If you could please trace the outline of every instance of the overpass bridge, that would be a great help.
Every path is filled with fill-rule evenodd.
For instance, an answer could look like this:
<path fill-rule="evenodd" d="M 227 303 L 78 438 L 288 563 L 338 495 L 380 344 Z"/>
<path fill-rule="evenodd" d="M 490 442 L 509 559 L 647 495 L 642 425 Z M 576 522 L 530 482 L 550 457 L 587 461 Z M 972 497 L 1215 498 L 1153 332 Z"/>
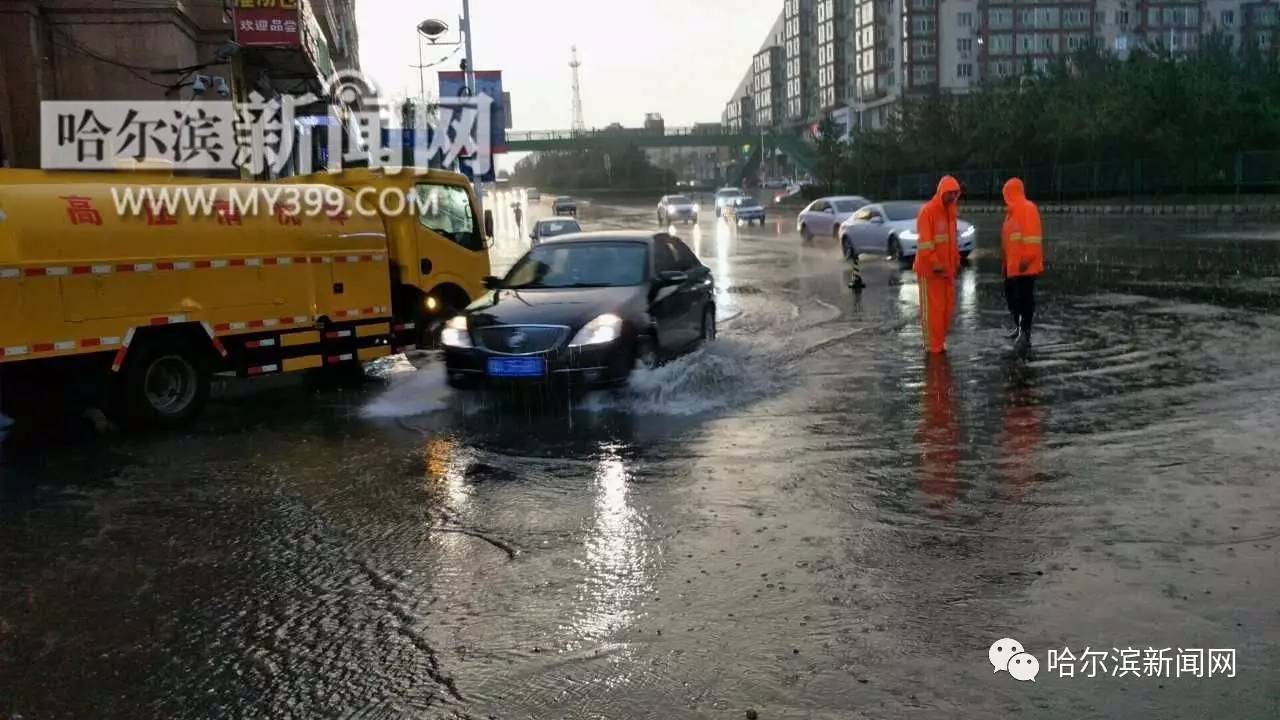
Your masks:
<path fill-rule="evenodd" d="M 813 173 L 816 162 L 816 155 L 812 146 L 795 133 L 773 129 L 762 132 L 755 130 L 732 130 L 713 125 L 688 127 L 636 128 L 613 127 L 600 129 L 574 130 L 525 131 L 507 130 L 506 135 L 507 150 L 516 152 L 563 151 L 607 149 L 627 144 L 643 148 L 678 147 L 712 147 L 733 148 L 740 151 L 741 160 L 734 174 L 736 183 L 754 167 L 758 167 L 762 146 L 775 148 L 787 156 L 796 166 Z"/>
<path fill-rule="evenodd" d="M 763 138 L 760 132 L 728 130 L 717 127 L 688 127 L 646 128 L 627 128 L 617 127 L 598 129 L 571 130 L 527 131 L 508 130 L 505 135 L 509 151 L 540 151 L 605 149 L 627 143 L 642 147 L 731 147 L 756 146 Z M 765 132 L 766 140 L 773 135 Z"/>

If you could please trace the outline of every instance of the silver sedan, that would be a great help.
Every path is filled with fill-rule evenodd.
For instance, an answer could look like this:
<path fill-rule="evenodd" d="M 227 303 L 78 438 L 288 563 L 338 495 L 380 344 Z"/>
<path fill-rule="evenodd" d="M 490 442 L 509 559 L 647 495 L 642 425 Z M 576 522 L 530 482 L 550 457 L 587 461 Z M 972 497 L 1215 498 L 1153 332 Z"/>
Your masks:
<path fill-rule="evenodd" d="M 845 258 L 849 258 L 853 252 L 859 253 L 887 255 L 896 260 L 905 268 L 913 263 L 919 240 L 916 230 L 916 218 L 924 203 L 904 201 L 867 205 L 851 215 L 837 230 Z M 962 258 L 967 258 L 976 246 L 976 227 L 964 220 L 957 220 L 957 232 L 959 251 Z"/>
<path fill-rule="evenodd" d="M 869 203 L 868 199 L 858 196 L 833 196 L 817 199 L 798 214 L 797 221 L 797 230 L 807 243 L 815 237 L 834 238 L 837 228 L 856 211 Z"/>

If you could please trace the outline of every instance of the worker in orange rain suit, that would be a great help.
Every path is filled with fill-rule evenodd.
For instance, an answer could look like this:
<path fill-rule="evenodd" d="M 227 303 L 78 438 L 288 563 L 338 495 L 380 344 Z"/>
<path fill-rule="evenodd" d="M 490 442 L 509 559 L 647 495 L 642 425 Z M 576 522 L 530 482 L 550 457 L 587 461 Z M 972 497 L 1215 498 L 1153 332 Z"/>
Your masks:
<path fill-rule="evenodd" d="M 957 221 L 960 186 L 957 180 L 949 175 L 940 180 L 935 196 L 921 208 L 917 217 L 918 245 L 913 267 L 918 281 L 922 327 L 926 349 L 932 353 L 944 353 L 946 340 L 955 311 L 955 279 L 960 266 L 960 259 L 957 241 Z"/>
<path fill-rule="evenodd" d="M 1033 319 L 1036 307 L 1035 296 L 1035 278 L 1043 272 L 1043 252 L 1041 219 L 1036 205 L 1026 199 L 1024 185 L 1016 176 L 1005 183 L 1003 193 L 1007 208 L 1002 230 L 1003 269 L 1005 278 L 1005 289 L 1009 308 L 1017 328 L 1016 347 L 1023 352 L 1030 346 Z"/>
<path fill-rule="evenodd" d="M 961 434 L 954 407 L 952 371 L 946 355 L 931 355 L 926 358 L 924 382 L 922 391 L 920 418 L 915 440 L 920 452 L 920 463 L 918 481 L 928 512 L 935 515 L 945 515 L 954 503 L 960 489 L 959 481 L 956 476 L 961 457 Z"/>

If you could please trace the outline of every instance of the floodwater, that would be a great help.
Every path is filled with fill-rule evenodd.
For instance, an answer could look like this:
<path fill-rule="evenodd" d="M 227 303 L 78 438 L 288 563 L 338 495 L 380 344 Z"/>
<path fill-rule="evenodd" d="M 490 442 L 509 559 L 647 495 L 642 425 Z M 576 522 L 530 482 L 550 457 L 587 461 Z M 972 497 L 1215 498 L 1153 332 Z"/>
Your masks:
<path fill-rule="evenodd" d="M 788 217 L 741 231 L 711 220 L 677 230 L 717 276 L 721 340 L 665 367 L 638 373 L 627 390 L 529 407 L 449 391 L 431 358 L 392 358 L 375 369 L 385 380 L 360 390 L 308 392 L 297 386 L 225 390 L 190 432 L 8 442 L 0 463 L 0 718 L 742 718 L 1120 718 L 1280 717 L 1280 342 L 1280 246 L 1271 227 L 1228 221 L 1049 218 L 1036 345 L 1025 362 L 1009 353 L 993 216 L 976 216 L 982 249 L 958 280 L 957 319 L 945 361 L 922 355 L 915 278 L 878 259 L 864 258 L 865 292 L 845 290 L 838 249 L 828 240 L 803 245 Z M 1010 637 L 1039 661 L 1035 683 L 992 670 L 988 648 Z M 655 227 L 650 205 L 585 207 L 588 228 Z M 511 218 L 499 212 L 502 234 L 494 264 L 509 264 L 522 248 Z M 1105 652 L 1105 662 L 1066 677 L 1061 653 Z"/>

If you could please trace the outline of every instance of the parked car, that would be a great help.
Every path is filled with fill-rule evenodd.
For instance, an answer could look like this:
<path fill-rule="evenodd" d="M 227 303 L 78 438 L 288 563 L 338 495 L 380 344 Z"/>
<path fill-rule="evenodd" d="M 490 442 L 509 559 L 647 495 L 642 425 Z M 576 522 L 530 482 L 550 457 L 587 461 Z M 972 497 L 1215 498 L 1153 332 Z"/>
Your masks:
<path fill-rule="evenodd" d="M 742 190 L 737 188 L 726 187 L 717 190 L 714 196 L 715 210 L 715 214 L 718 219 L 722 215 L 723 209 L 732 199 L 739 198 L 746 194 Z"/>
<path fill-rule="evenodd" d="M 531 245 L 537 245 L 549 238 L 557 236 L 581 232 L 581 227 L 575 219 L 568 219 L 561 217 L 541 219 L 535 222 L 530 234 Z"/>
<path fill-rule="evenodd" d="M 465 388 L 501 383 L 549 383 L 561 381 L 584 387 L 625 383 L 637 362 L 649 367 L 716 337 L 713 275 L 681 240 L 662 232 L 611 231 L 558 236 L 530 249 L 503 278 L 485 278 L 490 292 L 447 323 L 441 337 L 445 350 L 446 380 L 451 386 Z"/>
<path fill-rule="evenodd" d="M 842 250 L 847 259 L 853 252 L 872 254 L 885 254 L 894 259 L 904 268 L 910 267 L 914 260 L 919 239 L 916 230 L 916 219 L 923 202 L 902 201 L 867 205 L 856 212 L 839 228 Z M 967 259 L 976 247 L 976 227 L 963 219 L 957 221 L 957 233 L 958 247 L 961 257 Z"/>
<path fill-rule="evenodd" d="M 536 188 L 526 188 L 526 199 L 528 203 L 539 203 L 541 199 L 540 191 Z"/>
<path fill-rule="evenodd" d="M 576 201 L 572 197 L 562 196 L 556 198 L 553 202 L 553 214 L 557 216 L 564 215 L 568 215 L 576 217 L 578 209 Z"/>
<path fill-rule="evenodd" d="M 724 209 L 724 217 L 733 222 L 751 224 L 758 223 L 764 226 L 766 219 L 766 211 L 756 199 L 749 195 L 744 195 L 733 199 Z"/>
<path fill-rule="evenodd" d="M 835 238 L 837 230 L 843 221 L 864 206 L 871 202 L 861 196 L 834 196 L 816 199 L 797 215 L 797 230 L 806 242 L 811 241 L 815 236 Z"/>
<path fill-rule="evenodd" d="M 657 209 L 657 217 L 659 224 L 664 227 L 675 222 L 686 222 L 696 224 L 698 219 L 699 207 L 695 202 L 685 195 L 666 195 L 660 200 Z"/>

